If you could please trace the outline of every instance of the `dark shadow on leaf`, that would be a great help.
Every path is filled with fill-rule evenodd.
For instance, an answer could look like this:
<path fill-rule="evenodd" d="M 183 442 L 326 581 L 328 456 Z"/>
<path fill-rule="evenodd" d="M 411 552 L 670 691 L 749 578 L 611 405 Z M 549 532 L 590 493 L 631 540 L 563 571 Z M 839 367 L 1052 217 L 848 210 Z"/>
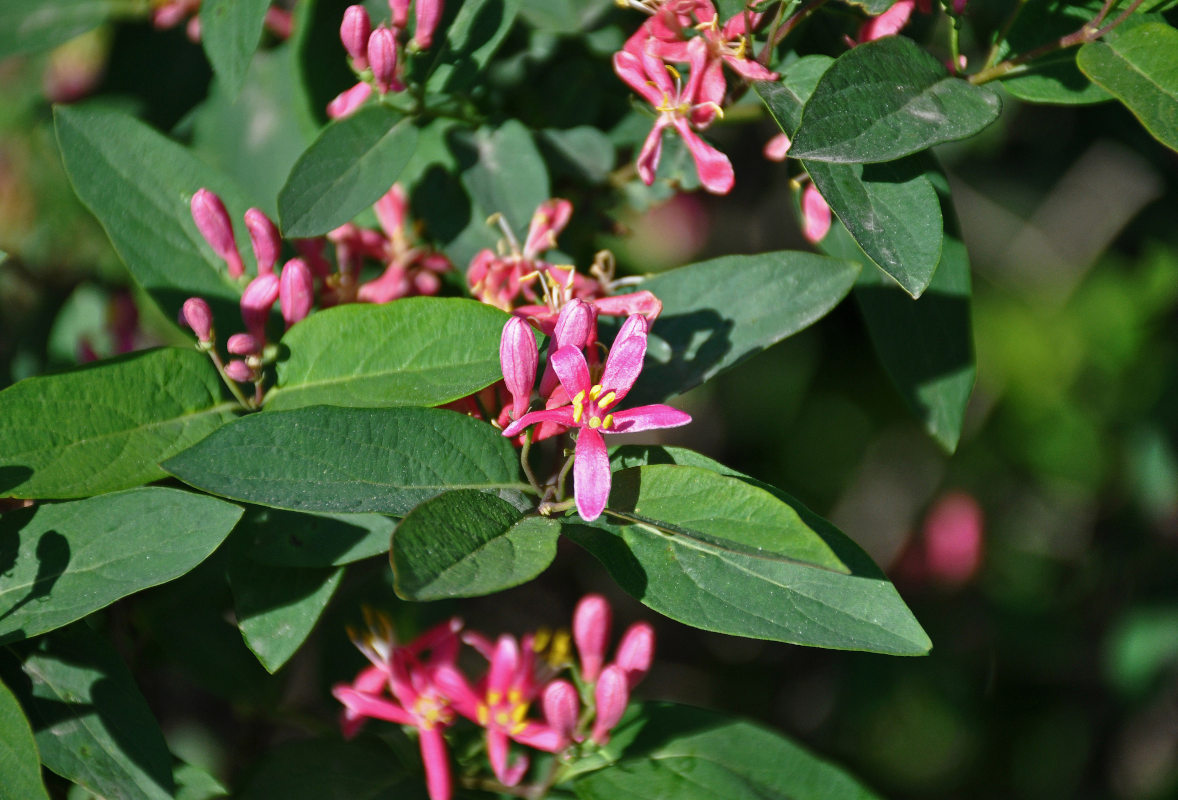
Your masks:
<path fill-rule="evenodd" d="M 281 567 L 319 568 L 332 566 L 335 560 L 370 534 L 368 529 L 341 519 L 270 508 L 248 507 L 241 529 L 248 531 L 252 540 L 248 556 L 261 563 Z"/>
<path fill-rule="evenodd" d="M 641 376 L 626 400 L 626 407 L 661 401 L 670 396 L 681 393 L 701 383 L 712 375 L 732 349 L 730 336 L 734 323 L 710 309 L 702 309 L 688 313 L 661 317 L 655 322 L 649 339 L 645 363 Z M 754 351 L 726 366 L 730 367 L 759 351 Z"/>
<path fill-rule="evenodd" d="M 35 577 L 27 595 L 26 595 L 0 615 L 0 621 L 5 619 L 32 602 L 48 600 L 55 584 L 68 567 L 71 555 L 70 545 L 65 536 L 53 529 L 42 534 L 38 539 L 35 551 L 37 566 Z M 19 534 L 9 534 L 8 518 L 17 514 L 5 515 L 4 524 L 0 529 L 0 540 L 19 539 Z M 0 638 L 0 642 L 12 640 L 12 634 L 6 637 Z M 20 511 L 32 511 L 35 509 L 23 509 Z M 22 528 L 25 522 L 17 522 Z"/>
<path fill-rule="evenodd" d="M 445 49 L 439 57 L 438 64 L 448 63 L 453 65 L 452 71 L 446 78 L 443 90 L 450 91 L 463 88 L 471 84 L 480 66 L 474 61 L 474 55 L 478 49 L 488 43 L 494 36 L 503 22 L 505 7 L 503 0 L 488 0 L 480 5 L 475 17 L 470 26 L 463 46 L 458 50 Z"/>
<path fill-rule="evenodd" d="M 642 566 L 630 551 L 618 528 L 604 523 L 593 525 L 562 521 L 561 533 L 579 545 L 600 561 L 623 590 L 640 600 L 645 596 L 648 583 L 648 578 Z"/>
<path fill-rule="evenodd" d="M 29 467 L 22 465 L 12 465 L 8 466 L 0 466 L 0 496 L 4 496 L 14 488 L 28 480 L 33 475 L 33 470 Z"/>
<path fill-rule="evenodd" d="M 895 342 L 898 348 L 915 331 L 936 333 L 925 337 L 926 346 L 910 348 L 906 355 L 888 352 L 889 369 L 896 379 L 906 400 L 916 403 L 914 390 L 926 382 L 951 375 L 973 365 L 970 323 L 970 309 L 967 297 L 931 291 L 914 300 L 896 284 L 855 286 L 854 295 L 877 338 Z"/>
<path fill-rule="evenodd" d="M 425 223 L 432 237 L 442 243 L 449 243 L 459 236 L 471 223 L 472 210 L 470 200 L 457 178 L 441 166 L 435 165 L 430 167 L 422 177 L 413 193 L 413 209 Z M 469 158 L 467 152 L 451 138 L 451 148 L 462 164 L 462 158 Z"/>

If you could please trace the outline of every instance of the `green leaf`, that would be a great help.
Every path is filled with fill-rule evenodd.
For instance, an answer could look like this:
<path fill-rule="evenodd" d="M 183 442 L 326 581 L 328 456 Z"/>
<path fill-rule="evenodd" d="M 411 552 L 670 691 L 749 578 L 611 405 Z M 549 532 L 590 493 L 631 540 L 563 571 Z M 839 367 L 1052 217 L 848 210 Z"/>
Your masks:
<path fill-rule="evenodd" d="M 918 297 L 928 285 L 939 261 L 943 235 L 943 223 L 934 184 L 926 172 L 926 162 L 921 158 L 911 157 L 892 162 L 866 165 L 802 160 L 803 164 L 818 189 L 866 255 L 914 297 Z M 790 134 L 801 117 L 801 108 L 815 71 L 823 61 L 802 59 L 788 70 L 780 83 L 757 83 L 755 88 L 783 131 Z"/>
<path fill-rule="evenodd" d="M 560 525 L 554 520 L 543 517 L 526 517 L 513 505 L 497 497 L 478 491 L 465 490 L 446 493 L 415 507 L 397 527 L 392 538 L 390 556 L 397 594 L 403 598 L 417 601 L 488 595 L 521 584 L 536 577 L 547 568 L 555 556 Z"/>
<path fill-rule="evenodd" d="M 1076 65 L 1076 48 L 1053 51 L 1031 61 L 1022 69 L 1002 76 L 1001 86 L 1014 97 L 1030 102 L 1074 105 L 1104 102 L 1112 98 L 1109 94 L 1089 81 Z M 1001 61 L 1035 49 L 1076 31 L 1095 17 L 1100 4 L 1090 8 L 1087 3 L 1055 2 L 1020 3 L 1009 31 L 995 52 L 995 61 Z"/>
<path fill-rule="evenodd" d="M 16 54 L 48 50 L 96 27 L 119 10 L 125 10 L 128 3 L 116 0 L 0 0 L 0 60 Z"/>
<path fill-rule="evenodd" d="M 915 301 L 867 261 L 843 227 L 836 223 L 821 243 L 822 249 L 833 256 L 861 260 L 865 266 L 854 292 L 878 358 L 907 405 L 931 435 L 947 452 L 954 452 L 960 437 L 966 408 L 976 376 L 970 309 L 971 286 L 968 253 L 958 234 L 958 225 L 943 175 L 938 182 L 947 228 L 939 265 L 927 292 Z"/>
<path fill-rule="evenodd" d="M 242 509 L 216 499 L 169 488 L 147 487 L 71 502 L 15 510 L 0 517 L 0 537 L 11 543 L 15 561 L 0 589 L 0 642 L 30 637 L 59 628 L 128 595 L 182 576 L 205 559 L 225 538 L 241 516 Z"/>
<path fill-rule="evenodd" d="M 296 81 L 293 44 L 287 43 L 276 48 L 256 52 L 240 92 L 230 92 L 222 82 L 216 81 L 210 87 L 208 100 L 193 112 L 193 150 L 215 167 L 237 178 L 249 191 L 250 203 L 277 220 L 277 196 L 297 159 L 313 141 L 318 125 L 311 116 Z"/>
<path fill-rule="evenodd" d="M 266 409 L 281 410 L 325 403 L 353 406 L 432 406 L 447 403 L 478 391 L 502 378 L 498 346 L 507 315 L 496 308 L 468 299 L 421 297 L 407 298 L 388 304 L 352 304 L 320 311 L 290 329 L 281 342 L 290 350 L 289 359 L 278 363 L 278 387 L 267 396 Z"/>
<path fill-rule="evenodd" d="M 331 123 L 296 162 L 278 197 L 279 216 L 284 235 L 288 237 L 310 237 L 324 234 L 347 222 L 372 205 L 389 190 L 413 155 L 418 132 L 412 120 L 385 106 L 373 105 L 361 109 L 351 116 Z"/>
<path fill-rule="evenodd" d="M 922 151 L 931 146 L 972 136 L 997 119 L 1001 105 L 997 94 L 986 88 L 975 87 L 963 79 L 950 76 L 941 63 L 904 36 L 889 36 L 849 49 L 826 70 L 806 103 L 799 126 L 791 139 L 790 156 L 804 160 L 852 164 L 890 161 Z"/>
<path fill-rule="evenodd" d="M 176 787 L 175 800 L 210 800 L 229 796 L 229 791 L 219 781 L 206 771 L 196 766 L 185 763 L 179 763 L 174 769 L 173 776 Z"/>
<path fill-rule="evenodd" d="M 418 800 L 424 796 L 413 791 L 411 783 L 421 783 L 421 777 L 408 777 L 399 766 L 394 752 L 363 738 L 349 743 L 333 738 L 285 743 L 267 752 L 258 765 L 240 796 L 241 800 L 365 800 Z"/>
<path fill-rule="evenodd" d="M 30 726 L 17 699 L 4 684 L 0 682 L 0 774 L 5 778 L 0 784 L 0 800 L 49 800 L 41 777 L 40 758 Z"/>
<path fill-rule="evenodd" d="M 619 465 L 672 464 L 710 469 L 763 490 L 791 507 L 807 528 L 819 535 L 851 574 L 747 555 L 733 550 L 703 549 L 696 543 L 637 524 L 615 525 L 600 520 L 592 527 L 564 522 L 561 531 L 596 556 L 625 591 L 656 611 L 685 624 L 722 633 L 836 649 L 860 650 L 896 655 L 921 655 L 928 652 L 932 644 L 892 585 L 862 551 L 831 524 L 782 491 L 744 476 L 696 453 L 678 448 L 629 447 L 616 450 L 613 461 Z"/>
<path fill-rule="evenodd" d="M 84 625 L 76 625 L 37 640 L 28 650 L 22 667 L 29 683 L 22 701 L 29 715 L 42 761 L 47 769 L 99 796 L 121 800 L 161 800 L 173 797 L 172 759 L 158 725 L 130 673 L 108 642 Z"/>
<path fill-rule="evenodd" d="M 667 704 L 646 704 L 635 718 L 614 730 L 613 738 L 630 740 L 621 757 L 613 766 L 578 777 L 572 785 L 579 800 L 648 800 L 655 797 L 682 800 L 713 800 L 717 798 L 757 798 L 761 800 L 874 800 L 878 797 L 846 773 L 776 733 L 749 722 L 731 719 L 711 711 Z"/>
<path fill-rule="evenodd" d="M 557 164 L 554 169 L 561 168 L 573 178 L 593 184 L 605 184 L 616 162 L 615 148 L 607 135 L 594 127 L 585 125 L 567 129 L 545 129 L 539 132 L 540 145 L 551 154 L 548 162 Z"/>
<path fill-rule="evenodd" d="M 663 303 L 663 311 L 652 327 L 643 373 L 629 400 L 634 404 L 658 401 L 696 386 L 817 321 L 835 307 L 851 289 L 859 269 L 854 263 L 801 252 L 782 251 L 755 255 L 726 256 L 661 273 L 645 281 L 640 288 L 653 292 Z"/>
<path fill-rule="evenodd" d="M 847 4 L 861 7 L 868 15 L 877 16 L 890 8 L 894 4 L 895 0 L 846 0 Z"/>
<path fill-rule="evenodd" d="M 214 71 L 231 95 L 236 95 L 244 81 L 251 59 L 261 38 L 265 16 L 270 4 L 268 0 L 205 0 L 200 9 L 201 42 Z"/>
<path fill-rule="evenodd" d="M 391 518 L 377 514 L 310 514 L 260 507 L 247 508 L 244 530 L 248 530 L 253 542 L 249 552 L 250 557 L 260 563 L 285 567 L 319 567 L 338 566 L 389 552 L 390 539 L 395 523 Z"/>
<path fill-rule="evenodd" d="M 510 30 L 519 11 L 520 0 L 466 0 L 460 6 L 457 14 L 445 33 L 445 39 L 438 51 L 427 85 L 429 90 L 447 93 L 459 92 L 472 86 L 490 58 L 499 47 Z"/>
<path fill-rule="evenodd" d="M 302 511 L 387 513 L 402 516 L 420 503 L 447 490 L 469 488 L 491 491 L 520 490 L 518 458 L 511 444 L 487 423 L 447 410 L 415 408 L 363 409 L 319 406 L 289 411 L 250 415 L 229 424 L 163 465 L 165 469 L 185 482 L 212 493 L 257 504 Z"/>
<path fill-rule="evenodd" d="M 80 497 L 134 486 L 164 477 L 157 463 L 187 447 L 232 418 L 233 404 L 221 402 L 220 379 L 206 356 L 194 350 L 163 348 L 130 354 L 54 375 L 28 378 L 0 392 L 0 494 L 38 498 Z"/>
<path fill-rule="evenodd" d="M 185 148 L 121 112 L 90 107 L 55 106 L 54 111 L 58 139 L 66 171 L 79 198 L 101 223 L 115 248 L 139 285 L 151 294 L 169 319 L 175 319 L 185 299 L 200 295 L 213 305 L 216 317 L 236 315 L 241 290 L 229 277 L 223 262 L 215 255 L 192 221 L 190 203 L 192 195 L 202 186 L 218 194 L 238 220 L 248 206 L 239 189 Z"/>
<path fill-rule="evenodd" d="M 460 181 L 470 198 L 469 222 L 456 239 L 448 245 L 447 252 L 454 263 L 465 264 L 482 248 L 495 246 L 501 235 L 497 229 L 487 225 L 487 218 L 498 213 L 521 240 L 536 208 L 552 196 L 546 167 L 529 130 L 516 120 L 509 120 L 497 129 L 483 127 L 471 134 L 455 135 L 453 142 L 454 152 L 461 169 Z"/>
<path fill-rule="evenodd" d="M 722 558 L 731 553 L 768 560 L 802 564 L 843 572 L 849 571 L 819 535 L 808 527 L 791 507 L 760 488 L 705 468 L 683 465 L 652 465 L 622 470 L 614 475 L 609 501 L 605 512 L 614 522 L 636 525 L 696 548 L 707 555 Z"/>
<path fill-rule="evenodd" d="M 294 654 L 310 634 L 341 581 L 344 568 L 302 568 L 280 567 L 258 563 L 249 557 L 247 548 L 234 553 L 229 566 L 228 577 L 234 600 L 235 617 L 245 643 L 268 672 L 274 673 Z"/>
<path fill-rule="evenodd" d="M 1077 62 L 1081 70 L 1091 79 L 1119 99 L 1134 115 L 1152 136 L 1173 150 L 1178 151 L 1178 61 L 1174 58 L 1178 49 L 1178 30 L 1158 21 L 1134 27 L 1110 41 L 1098 41 L 1085 44 L 1077 54 Z"/>

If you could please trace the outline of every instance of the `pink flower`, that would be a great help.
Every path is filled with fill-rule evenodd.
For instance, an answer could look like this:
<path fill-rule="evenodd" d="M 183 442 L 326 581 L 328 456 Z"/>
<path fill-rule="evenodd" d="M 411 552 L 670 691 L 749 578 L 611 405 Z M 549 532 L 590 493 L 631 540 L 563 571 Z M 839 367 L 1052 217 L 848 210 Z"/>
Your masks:
<path fill-rule="evenodd" d="M 866 21 L 859 29 L 857 43 L 865 43 L 896 34 L 906 26 L 916 5 L 915 0 L 897 0 L 890 8 L 881 14 Z"/>
<path fill-rule="evenodd" d="M 593 741 L 602 745 L 608 743 L 611 730 L 621 718 L 629 701 L 629 689 L 624 672 L 619 666 L 612 664 L 604 669 L 594 689 L 596 715 L 591 735 Z"/>
<path fill-rule="evenodd" d="M 441 285 L 439 275 L 450 270 L 452 265 L 445 256 L 415 242 L 408 220 L 408 195 L 400 184 L 395 184 L 373 206 L 383 232 L 358 228 L 349 223 L 328 235 L 337 243 L 337 259 L 341 265 L 354 261 L 353 270 L 358 271 L 363 256 L 386 262 L 386 270 L 381 276 L 360 286 L 356 296 L 360 302 L 382 303 L 408 296 L 436 294 Z"/>
<path fill-rule="evenodd" d="M 500 360 L 506 386 L 512 397 L 511 419 L 518 419 L 527 412 L 538 366 L 538 350 L 532 328 L 520 317 L 511 317 L 503 328 L 500 347 Z"/>
<path fill-rule="evenodd" d="M 192 217 L 202 236 L 218 256 L 226 262 L 231 278 L 240 278 L 244 273 L 244 265 L 237 249 L 230 217 L 220 197 L 206 188 L 201 188 L 193 195 L 190 205 Z"/>
<path fill-rule="evenodd" d="M 371 95 L 373 90 L 371 84 L 364 82 L 360 82 L 340 94 L 329 103 L 326 110 L 328 116 L 333 119 L 339 119 L 349 116 L 361 107 Z"/>
<path fill-rule="evenodd" d="M 536 678 L 534 658 L 530 637 L 525 637 L 522 648 L 513 636 L 501 635 L 491 653 L 488 676 L 474 688 L 452 664 L 439 668 L 435 679 L 450 698 L 456 711 L 484 727 L 488 757 L 496 777 L 506 786 L 518 785 L 528 767 L 528 758 L 520 756 L 513 764 L 508 765 L 509 738 L 542 751 L 555 752 L 565 746 L 567 738 L 562 732 L 546 724 L 526 719 L 530 704 L 537 696 L 541 688 Z"/>
<path fill-rule="evenodd" d="M 206 301 L 200 298 L 194 297 L 185 301 L 182 307 L 182 316 L 187 325 L 192 329 L 197 336 L 198 342 L 207 343 L 213 341 L 214 333 L 212 313 Z"/>
<path fill-rule="evenodd" d="M 246 211 L 244 219 L 256 260 L 259 275 L 272 272 L 280 255 L 281 245 L 281 237 L 277 227 L 264 212 L 257 208 L 251 208 Z"/>
<path fill-rule="evenodd" d="M 434 33 L 442 15 L 443 7 L 442 0 L 416 0 L 415 11 L 415 28 L 411 46 L 417 50 L 426 50 L 431 46 Z"/>
<path fill-rule="evenodd" d="M 341 25 L 340 34 L 341 40 L 351 59 L 353 68 L 358 71 L 362 71 L 369 66 L 367 56 L 368 40 L 372 30 L 370 18 L 366 9 L 360 5 L 352 5 L 346 9 Z"/>
<path fill-rule="evenodd" d="M 784 133 L 779 133 L 770 139 L 765 145 L 763 149 L 763 154 L 766 159 L 779 162 L 784 161 L 787 157 L 788 151 L 791 145 L 791 139 Z"/>
<path fill-rule="evenodd" d="M 607 358 L 599 383 L 593 384 L 588 365 L 580 349 L 573 346 L 562 347 L 549 357 L 563 388 L 571 399 L 571 405 L 529 412 L 506 428 L 502 435 L 515 436 L 527 426 L 543 422 L 551 422 L 579 430 L 575 446 L 574 474 L 576 507 L 585 521 L 595 520 L 604 510 L 610 492 L 611 478 L 608 455 L 602 434 L 633 432 L 684 425 L 692 420 L 688 414 L 663 404 L 655 404 L 617 412 L 612 411 L 630 390 L 641 371 L 646 348 L 649 324 L 643 316 L 633 315 L 624 323 Z"/>
<path fill-rule="evenodd" d="M 283 267 L 280 278 L 279 297 L 282 312 L 287 329 L 308 316 L 314 303 L 313 277 L 307 264 L 301 259 L 295 258 L 288 261 Z"/>
<path fill-rule="evenodd" d="M 650 103 L 659 114 L 638 156 L 636 169 L 645 184 L 652 184 L 660 157 L 662 131 L 669 126 L 679 133 L 694 159 L 702 186 L 710 192 L 724 194 L 731 190 L 734 180 L 732 165 L 726 156 L 699 137 L 691 126 L 706 127 L 718 112 L 723 90 L 717 95 L 714 88 L 704 84 L 708 54 L 706 42 L 697 36 L 686 45 L 686 55 L 690 65 L 690 76 L 684 86 L 678 72 L 647 51 L 640 57 L 624 50 L 614 54 L 614 71 L 635 91 Z"/>
<path fill-rule="evenodd" d="M 376 87 L 381 94 L 403 91 L 404 86 L 398 78 L 398 58 L 396 38 L 394 32 L 383 25 L 371 32 L 367 47 L 367 54 Z"/>
<path fill-rule="evenodd" d="M 266 342 L 265 328 L 267 319 L 274 303 L 279 299 L 280 279 L 271 272 L 260 275 L 248 284 L 240 301 L 242 317 L 247 330 L 259 342 Z"/>
<path fill-rule="evenodd" d="M 606 599 L 600 595 L 590 594 L 580 600 L 574 613 L 573 622 L 573 636 L 581 662 L 581 671 L 584 681 L 591 684 L 596 682 L 604 664 L 606 648 L 609 640 L 612 614 L 610 607 Z"/>
<path fill-rule="evenodd" d="M 536 273 L 542 280 L 550 266 L 539 259 L 541 255 L 556 244 L 556 237 L 566 226 L 571 216 L 572 206 L 568 200 L 553 198 L 542 203 L 534 212 L 524 246 L 520 247 L 510 230 L 506 229 L 509 254 L 504 257 L 488 249 L 478 252 L 467 271 L 468 283 L 474 296 L 485 303 L 510 311 L 513 303 L 523 288 L 525 277 Z"/>
<path fill-rule="evenodd" d="M 385 619 L 379 618 L 377 628 L 360 637 L 354 635 L 354 641 L 373 664 L 360 673 L 352 684 L 338 684 L 331 692 L 345 707 L 343 729 L 346 735 L 354 735 L 364 718 L 374 718 L 416 727 L 425 770 L 428 794 L 431 800 L 449 800 L 452 793 L 452 781 L 443 729 L 453 722 L 454 717 L 449 700 L 436 683 L 438 671 L 453 666 L 459 644 L 456 633 L 461 624 L 456 620 L 448 621 L 428 631 L 408 646 L 396 646 L 393 641 L 391 627 Z"/>

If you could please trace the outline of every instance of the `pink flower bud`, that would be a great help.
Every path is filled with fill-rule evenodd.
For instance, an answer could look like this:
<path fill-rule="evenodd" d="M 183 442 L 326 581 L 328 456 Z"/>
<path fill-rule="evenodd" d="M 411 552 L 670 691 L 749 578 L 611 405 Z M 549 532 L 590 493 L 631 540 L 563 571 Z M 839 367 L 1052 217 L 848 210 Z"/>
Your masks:
<path fill-rule="evenodd" d="M 368 54 L 374 81 L 379 92 L 383 94 L 393 91 L 398 91 L 402 88 L 396 78 L 397 68 L 397 47 L 395 35 L 387 28 L 381 26 L 372 32 L 368 42 Z"/>
<path fill-rule="evenodd" d="M 229 337 L 226 343 L 226 348 L 229 353 L 242 356 L 255 355 L 260 354 L 262 349 L 257 339 L 251 335 L 246 333 L 238 333 Z"/>
<path fill-rule="evenodd" d="M 617 649 L 615 662 L 623 671 L 626 677 L 628 688 L 633 689 L 648 672 L 653 661 L 655 636 L 653 627 L 644 622 L 637 622 L 630 626 L 622 637 Z"/>
<path fill-rule="evenodd" d="M 596 714 L 590 738 L 596 743 L 602 745 L 608 742 L 611 730 L 621 718 L 624 713 L 629 700 L 629 692 L 626 678 L 621 668 L 616 665 L 610 665 L 603 670 L 594 691 L 596 707 Z"/>
<path fill-rule="evenodd" d="M 389 4 L 391 15 L 391 24 L 394 29 L 402 30 L 406 28 L 408 23 L 410 0 L 389 0 Z"/>
<path fill-rule="evenodd" d="M 349 116 L 367 101 L 372 92 L 372 86 L 365 82 L 359 82 L 349 89 L 341 93 L 328 104 L 326 111 L 328 116 L 333 119 L 339 119 Z"/>
<path fill-rule="evenodd" d="M 822 240 L 828 232 L 832 223 L 831 211 L 829 206 L 816 187 L 811 183 L 804 188 L 801 202 L 803 221 L 803 234 L 808 241 L 816 243 Z"/>
<path fill-rule="evenodd" d="M 765 145 L 763 149 L 763 154 L 766 159 L 779 162 L 785 160 L 791 144 L 790 138 L 785 133 L 779 133 L 770 139 Z"/>
<path fill-rule="evenodd" d="M 389 238 L 404 230 L 407 217 L 408 205 L 408 196 L 401 184 L 395 184 L 374 204 L 374 210 L 382 229 Z"/>
<path fill-rule="evenodd" d="M 287 328 L 307 317 L 314 303 L 313 278 L 310 269 L 304 261 L 296 258 L 288 261 L 283 267 L 280 280 L 279 295 L 282 312 Z"/>
<path fill-rule="evenodd" d="M 641 315 L 650 322 L 656 320 L 662 309 L 662 303 L 654 294 L 647 290 L 600 298 L 593 301 L 593 305 L 600 314 L 622 316 Z"/>
<path fill-rule="evenodd" d="M 282 40 L 288 39 L 292 35 L 293 29 L 293 18 L 291 12 L 285 9 L 272 6 L 266 10 L 264 18 L 264 25 L 273 35 Z"/>
<path fill-rule="evenodd" d="M 194 16 L 189 19 L 185 29 L 187 38 L 194 44 L 199 44 L 201 41 L 201 22 L 199 16 Z"/>
<path fill-rule="evenodd" d="M 226 261 L 230 277 L 237 278 L 244 274 L 244 265 L 237 249 L 230 216 L 218 195 L 202 187 L 192 197 L 190 206 L 193 219 L 201 234 L 217 255 Z"/>
<path fill-rule="evenodd" d="M 321 237 L 298 239 L 294 241 L 295 246 L 299 253 L 301 258 L 305 260 L 314 275 L 321 278 L 329 276 L 331 269 L 331 265 L 323 255 L 325 240 Z"/>
<path fill-rule="evenodd" d="M 232 360 L 227 363 L 225 367 L 225 374 L 232 380 L 242 383 L 247 383 L 253 381 L 253 372 L 247 364 L 241 360 Z"/>
<path fill-rule="evenodd" d="M 259 275 L 273 272 L 274 267 L 279 257 L 281 248 L 281 236 L 276 226 L 264 212 L 257 208 L 249 208 L 244 217 L 246 227 L 250 237 L 252 248 L 256 258 Z"/>
<path fill-rule="evenodd" d="M 527 412 L 538 365 L 538 351 L 534 335 L 530 326 L 522 318 L 512 316 L 506 323 L 502 332 L 500 348 L 500 358 L 505 383 L 513 401 L 512 412 L 513 419 L 517 419 Z"/>
<path fill-rule="evenodd" d="M 362 71 L 368 67 L 367 48 L 368 40 L 372 30 L 371 23 L 367 10 L 362 5 L 352 5 L 347 8 L 344 14 L 340 30 L 341 40 L 352 61 L 353 68 L 358 71 Z"/>
<path fill-rule="evenodd" d="M 858 35 L 858 43 L 864 43 L 888 36 L 895 35 L 906 26 L 916 5 L 915 0 L 898 0 L 890 8 L 881 14 L 866 21 L 860 28 Z"/>
<path fill-rule="evenodd" d="M 575 610 L 573 620 L 573 636 L 581 662 L 583 681 L 591 684 L 595 682 L 602 670 L 606 645 L 609 639 L 612 613 L 607 601 L 602 595 L 590 594 L 582 598 Z"/>
<path fill-rule="evenodd" d="M 579 697 L 575 688 L 568 680 L 554 680 L 545 687 L 542 696 L 542 705 L 547 725 L 558 733 L 562 741 L 560 747 L 566 746 L 573 738 L 578 724 L 579 708 Z"/>
<path fill-rule="evenodd" d="M 441 17 L 443 8 L 442 0 L 416 0 L 415 11 L 415 29 L 412 44 L 418 50 L 426 50 L 431 46 L 433 36 Z"/>
<path fill-rule="evenodd" d="M 260 342 L 266 342 L 265 329 L 266 321 L 272 307 L 279 295 L 279 278 L 272 273 L 259 276 L 250 282 L 243 294 L 240 303 L 242 318 L 248 332 Z"/>
<path fill-rule="evenodd" d="M 182 307 L 182 316 L 185 322 L 196 334 L 198 341 L 204 343 L 211 342 L 214 337 L 213 321 L 211 310 L 206 301 L 200 298 L 193 297 L 185 301 Z"/>
<path fill-rule="evenodd" d="M 930 510 L 923 525 L 926 564 L 929 575 L 947 584 L 958 585 L 965 583 L 976 573 L 982 561 L 984 520 L 982 509 L 973 496 L 957 490 L 943 495 Z"/>
<path fill-rule="evenodd" d="M 548 352 L 553 353 L 565 346 L 574 346 L 582 350 L 589 345 L 595 326 L 595 312 L 593 307 L 579 299 L 574 299 L 562 307 L 555 324 Z M 540 383 L 539 392 L 541 396 L 547 398 L 560 383 L 551 363 L 547 364 Z"/>

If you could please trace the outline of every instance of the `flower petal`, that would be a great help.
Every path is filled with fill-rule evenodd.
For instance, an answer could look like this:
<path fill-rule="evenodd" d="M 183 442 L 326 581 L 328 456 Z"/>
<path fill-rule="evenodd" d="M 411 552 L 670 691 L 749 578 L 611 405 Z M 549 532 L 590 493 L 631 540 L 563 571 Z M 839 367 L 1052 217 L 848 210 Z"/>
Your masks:
<path fill-rule="evenodd" d="M 636 160 L 636 169 L 641 180 L 647 185 L 652 185 L 661 155 L 662 131 L 668 123 L 666 116 L 660 116 L 655 122 L 642 147 Z"/>
<path fill-rule="evenodd" d="M 522 416 L 503 430 L 503 436 L 512 437 L 517 435 L 530 425 L 543 422 L 550 422 L 569 427 L 575 426 L 573 419 L 573 409 L 570 405 L 553 409 L 543 409 L 530 412 Z"/>
<path fill-rule="evenodd" d="M 688 127 L 685 119 L 677 118 L 673 124 L 680 134 L 694 159 L 701 183 L 707 191 L 716 194 L 727 194 L 731 189 L 735 180 L 733 168 L 727 156 L 707 143 Z"/>
<path fill-rule="evenodd" d="M 576 507 L 582 519 L 588 522 L 595 520 L 600 516 L 607 502 L 610 490 L 611 480 L 608 453 L 602 436 L 597 430 L 583 426 L 579 432 L 575 446 L 574 474 Z"/>
<path fill-rule="evenodd" d="M 601 384 L 606 390 L 615 392 L 618 402 L 628 393 L 642 370 L 646 348 L 649 323 L 642 315 L 631 315 L 624 323 L 609 352 L 601 378 Z"/>
<path fill-rule="evenodd" d="M 505 383 L 513 401 L 512 410 L 512 418 L 519 418 L 527 412 L 538 365 L 538 351 L 533 331 L 526 321 L 513 315 L 503 327 L 500 346 L 500 360 Z"/>
<path fill-rule="evenodd" d="M 572 346 L 563 346 L 550 356 L 550 361 L 561 383 L 571 398 L 575 398 L 580 392 L 588 393 L 592 386 L 590 374 L 587 363 L 583 354 L 579 348 Z M 573 424 L 570 417 L 570 422 L 562 424 Z"/>
<path fill-rule="evenodd" d="M 420 731 L 420 748 L 425 769 L 428 794 L 431 800 L 450 800 L 452 793 L 452 784 L 446 744 L 441 729 L 434 727 L 423 728 Z"/>
<path fill-rule="evenodd" d="M 681 426 L 691 422 L 691 417 L 687 413 L 663 404 L 654 404 L 612 413 L 614 423 L 606 433 L 632 433 L 646 430 Z"/>

